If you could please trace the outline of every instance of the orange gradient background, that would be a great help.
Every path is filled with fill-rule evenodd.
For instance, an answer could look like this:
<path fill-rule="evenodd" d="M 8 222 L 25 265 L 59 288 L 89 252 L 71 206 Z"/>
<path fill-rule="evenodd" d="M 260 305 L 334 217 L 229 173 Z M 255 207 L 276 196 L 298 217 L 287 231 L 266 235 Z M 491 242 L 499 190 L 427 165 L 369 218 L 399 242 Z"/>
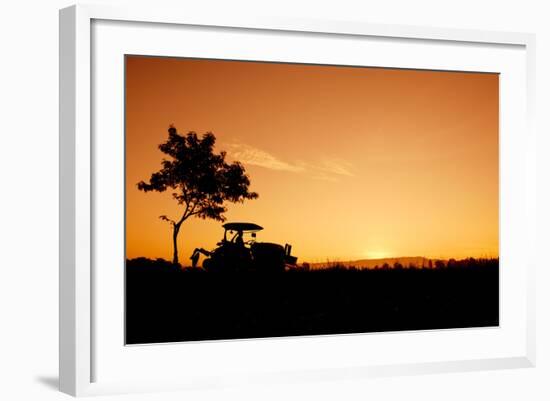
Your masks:
<path fill-rule="evenodd" d="M 126 61 L 126 237 L 127 257 L 172 258 L 171 226 L 157 217 L 163 214 L 177 220 L 182 212 L 169 193 L 143 193 L 135 185 L 158 170 L 163 156 L 157 146 L 166 140 L 168 126 L 174 123 L 179 133 L 212 131 L 217 137 L 216 151 L 228 151 L 228 159 L 242 161 L 251 180 L 250 190 L 260 193 L 259 199 L 228 205 L 227 221 L 251 221 L 264 227 L 257 240 L 291 244 L 300 261 L 316 262 L 411 256 L 423 256 L 433 258 L 498 257 L 499 179 L 498 161 L 499 77 L 495 74 L 425 71 L 370 68 L 127 56 Z M 183 224 L 179 237 L 180 259 L 186 265 L 194 247 L 213 248 L 223 233 L 220 223 L 210 220 L 190 219 Z"/>

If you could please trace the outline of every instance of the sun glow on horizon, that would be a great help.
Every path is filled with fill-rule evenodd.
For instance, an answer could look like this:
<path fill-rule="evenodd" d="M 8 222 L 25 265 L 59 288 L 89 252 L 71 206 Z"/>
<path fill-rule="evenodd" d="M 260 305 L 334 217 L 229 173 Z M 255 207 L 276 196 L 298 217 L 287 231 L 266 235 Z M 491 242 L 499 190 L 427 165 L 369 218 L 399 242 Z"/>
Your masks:
<path fill-rule="evenodd" d="M 367 259 L 383 259 L 395 257 L 392 253 L 387 251 L 381 250 L 369 250 L 364 253 L 364 257 Z"/>

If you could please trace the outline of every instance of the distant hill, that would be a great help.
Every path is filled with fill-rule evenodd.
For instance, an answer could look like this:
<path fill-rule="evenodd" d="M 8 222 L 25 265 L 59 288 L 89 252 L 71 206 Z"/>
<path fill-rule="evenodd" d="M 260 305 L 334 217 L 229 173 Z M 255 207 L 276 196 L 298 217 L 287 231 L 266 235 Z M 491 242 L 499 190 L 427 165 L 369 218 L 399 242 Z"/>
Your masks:
<path fill-rule="evenodd" d="M 382 267 L 385 263 L 392 267 L 395 263 L 399 263 L 406 267 L 412 264 L 418 267 L 427 266 L 429 265 L 430 259 L 434 264 L 436 260 L 423 257 L 397 257 L 395 258 L 367 259 L 348 261 L 330 261 L 318 263 L 309 263 L 310 267 L 314 269 L 330 267 L 336 265 L 342 265 L 347 267 L 366 268 L 372 268 L 376 266 Z"/>

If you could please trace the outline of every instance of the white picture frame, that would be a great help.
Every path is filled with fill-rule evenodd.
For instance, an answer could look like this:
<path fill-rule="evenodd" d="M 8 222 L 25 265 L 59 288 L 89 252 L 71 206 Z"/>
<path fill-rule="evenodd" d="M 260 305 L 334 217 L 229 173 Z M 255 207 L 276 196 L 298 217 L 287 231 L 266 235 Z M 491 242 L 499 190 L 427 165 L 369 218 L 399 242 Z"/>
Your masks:
<path fill-rule="evenodd" d="M 123 392 L 213 387 L 249 381 L 274 382 L 412 374 L 535 366 L 535 293 L 533 252 L 535 233 L 535 135 L 532 127 L 535 77 L 534 69 L 535 39 L 531 34 L 368 24 L 360 21 L 333 21 L 295 20 L 291 18 L 242 18 L 238 16 L 188 15 L 183 11 L 148 8 L 113 8 L 106 6 L 79 5 L 60 10 L 60 328 L 60 390 L 74 396 Z M 508 353 L 496 350 L 492 353 L 441 360 L 421 361 L 411 356 L 408 362 L 394 363 L 342 362 L 333 367 L 321 364 L 318 368 L 303 366 L 296 369 L 286 369 L 281 361 L 274 375 L 260 369 L 257 375 L 237 368 L 237 373 L 230 375 L 221 370 L 213 378 L 197 372 L 195 376 L 146 381 L 123 377 L 102 381 L 96 360 L 103 344 L 95 344 L 98 338 L 95 326 L 102 317 L 94 303 L 94 291 L 100 283 L 94 273 L 95 258 L 92 233 L 97 230 L 94 212 L 94 199 L 97 152 L 101 152 L 101 147 L 96 147 L 93 136 L 92 80 L 95 66 L 94 46 L 101 46 L 101 41 L 93 42 L 93 24 L 99 21 L 157 24 L 161 26 L 188 26 L 221 29 L 218 35 L 224 35 L 223 28 L 253 32 L 280 32 L 290 35 L 303 34 L 345 38 L 377 38 L 443 44 L 458 44 L 464 47 L 489 46 L 512 47 L 521 51 L 520 59 L 525 77 L 514 84 L 522 86 L 525 96 L 518 100 L 525 109 L 508 143 L 503 144 L 500 152 L 517 152 L 521 169 L 516 172 L 509 189 L 503 196 L 519 191 L 522 197 L 518 202 L 521 212 L 509 226 L 522 229 L 524 240 L 516 251 L 527 254 L 521 265 L 522 279 L 506 285 L 516 285 L 522 299 L 518 322 L 512 322 L 517 332 L 514 338 L 516 348 Z M 357 346 L 363 341 L 372 341 L 361 337 L 332 336 L 339 338 L 322 339 L 262 340 L 260 353 L 302 348 L 312 352 L 326 346 L 335 347 L 344 340 Z M 202 350 L 208 352 L 206 347 L 234 348 L 225 355 L 230 369 L 232 352 L 248 352 L 253 340 L 242 343 L 222 342 L 202 346 Z M 432 342 L 448 334 L 436 332 L 422 334 Z M 494 331 L 485 333 L 477 332 L 470 337 L 482 335 L 490 342 Z M 147 355 L 157 361 L 163 359 L 161 350 L 158 355 Z M 515 166 L 504 161 L 504 170 L 509 171 Z M 191 356 L 201 350 L 186 348 Z M 134 351 L 133 364 L 140 354 Z M 148 354 L 158 352 L 149 346 Z M 395 336 L 389 332 L 380 336 Z"/>

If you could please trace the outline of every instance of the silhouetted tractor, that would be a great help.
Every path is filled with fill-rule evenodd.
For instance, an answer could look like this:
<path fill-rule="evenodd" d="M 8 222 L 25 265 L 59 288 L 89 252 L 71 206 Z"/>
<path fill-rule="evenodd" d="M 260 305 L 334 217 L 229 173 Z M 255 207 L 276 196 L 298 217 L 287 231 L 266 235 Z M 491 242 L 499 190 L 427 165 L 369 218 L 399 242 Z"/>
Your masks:
<path fill-rule="evenodd" d="M 256 233 L 264 229 L 260 226 L 253 223 L 236 222 L 223 224 L 224 236 L 222 240 L 217 243 L 217 248 L 212 251 L 208 251 L 201 248 L 195 249 L 191 258 L 194 267 L 196 267 L 201 253 L 207 257 L 202 264 L 205 270 L 211 272 L 236 272 L 247 271 L 270 272 L 281 272 L 288 268 L 296 266 L 297 257 L 291 256 L 291 245 L 287 244 L 283 246 L 279 244 L 263 242 L 256 242 Z"/>

